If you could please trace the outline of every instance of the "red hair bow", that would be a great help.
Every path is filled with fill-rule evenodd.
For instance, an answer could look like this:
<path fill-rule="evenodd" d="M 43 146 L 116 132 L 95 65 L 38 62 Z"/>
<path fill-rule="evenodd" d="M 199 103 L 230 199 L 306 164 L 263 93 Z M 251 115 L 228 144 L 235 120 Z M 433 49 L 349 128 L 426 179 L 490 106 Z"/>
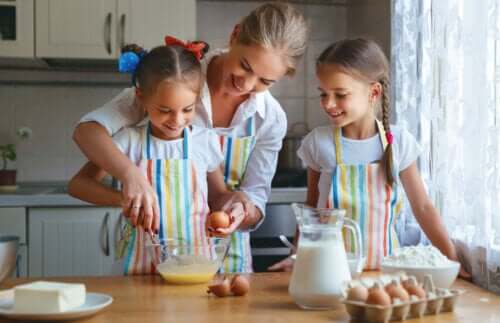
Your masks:
<path fill-rule="evenodd" d="M 193 53 L 198 60 L 201 60 L 203 54 L 203 50 L 205 47 L 205 43 L 201 42 L 184 42 L 174 37 L 170 36 L 165 36 L 165 44 L 168 45 L 178 45 Z"/>

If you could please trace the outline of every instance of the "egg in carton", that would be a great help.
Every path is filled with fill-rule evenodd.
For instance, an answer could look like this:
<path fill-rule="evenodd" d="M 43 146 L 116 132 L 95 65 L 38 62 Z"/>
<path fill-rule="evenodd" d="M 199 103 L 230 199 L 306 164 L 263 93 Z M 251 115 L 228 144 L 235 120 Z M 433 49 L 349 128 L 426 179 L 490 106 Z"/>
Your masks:
<path fill-rule="evenodd" d="M 403 272 L 391 275 L 384 275 L 376 279 L 367 278 L 358 280 L 351 281 L 345 291 L 345 296 L 343 300 L 347 310 L 353 320 L 360 320 L 370 322 L 377 322 L 400 321 L 411 318 L 419 318 L 425 315 L 434 315 L 444 312 L 454 311 L 453 310 L 457 297 L 464 291 L 438 288 L 435 288 L 431 275 L 425 277 L 423 286 L 417 283 L 415 277 L 408 277 Z M 388 288 L 392 284 L 393 289 L 397 288 L 398 284 L 407 284 L 411 291 L 408 298 L 394 291 L 390 292 L 393 297 L 388 301 L 386 297 L 380 296 L 369 298 L 370 294 L 367 288 L 374 288 L 379 289 L 382 285 L 384 290 Z M 378 292 L 374 294 L 380 294 L 379 290 Z"/>

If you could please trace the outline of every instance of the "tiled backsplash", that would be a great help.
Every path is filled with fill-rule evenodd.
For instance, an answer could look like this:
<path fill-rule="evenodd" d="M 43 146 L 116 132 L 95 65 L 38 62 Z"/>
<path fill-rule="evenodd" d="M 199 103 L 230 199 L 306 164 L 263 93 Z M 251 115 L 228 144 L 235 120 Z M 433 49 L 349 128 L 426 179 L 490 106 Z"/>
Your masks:
<path fill-rule="evenodd" d="M 0 119 L 0 144 L 13 141 L 16 128 L 23 126 L 27 126 L 33 129 L 33 137 L 27 141 L 18 143 L 18 159 L 14 165 L 18 170 L 19 181 L 55 181 L 68 180 L 86 160 L 70 138 L 75 124 L 82 115 L 98 107 L 122 90 L 114 85 L 104 86 L 78 85 L 65 86 L 48 83 L 41 85 L 0 85 L 0 104 L 2 113 Z M 349 31 L 352 24 L 347 22 L 347 18 L 353 19 L 350 7 L 325 5 L 296 5 L 304 13 L 311 27 L 309 46 L 303 61 L 299 65 L 295 76 L 281 81 L 272 88 L 273 93 L 281 103 L 287 113 L 290 125 L 296 122 L 305 121 L 311 129 L 326 122 L 319 105 L 317 85 L 314 73 L 314 62 L 320 51 L 332 42 L 350 35 Z M 198 5 L 198 38 L 205 40 L 214 48 L 225 46 L 233 27 L 240 18 L 262 2 L 256 2 L 200 1 Z M 359 11 L 363 14 L 361 21 L 369 21 L 368 13 Z M 353 36 L 364 32 L 358 26 L 354 30 Z M 356 18 L 355 25 L 359 24 L 360 18 Z"/>

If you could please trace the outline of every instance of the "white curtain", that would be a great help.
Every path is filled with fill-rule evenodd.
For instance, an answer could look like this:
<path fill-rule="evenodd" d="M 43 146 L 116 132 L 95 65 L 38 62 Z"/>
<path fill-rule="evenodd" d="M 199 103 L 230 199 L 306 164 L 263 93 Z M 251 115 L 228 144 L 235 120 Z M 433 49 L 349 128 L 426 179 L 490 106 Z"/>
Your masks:
<path fill-rule="evenodd" d="M 451 236 L 459 249 L 461 259 L 472 274 L 474 282 L 490 290 L 500 293 L 500 212 L 499 208 L 500 186 L 500 44 L 500 0 L 392 0 L 392 39 L 391 58 L 393 86 L 393 106 L 396 123 L 406 126 L 418 139 L 424 150 L 419 162 L 419 167 L 430 194 L 441 214 Z"/>

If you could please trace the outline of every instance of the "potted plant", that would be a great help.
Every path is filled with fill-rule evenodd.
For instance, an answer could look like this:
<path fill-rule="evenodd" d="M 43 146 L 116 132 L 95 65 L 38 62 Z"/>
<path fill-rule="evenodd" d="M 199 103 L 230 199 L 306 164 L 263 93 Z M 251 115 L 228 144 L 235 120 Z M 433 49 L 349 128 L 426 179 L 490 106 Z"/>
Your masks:
<path fill-rule="evenodd" d="M 16 184 L 17 170 L 7 169 L 9 161 L 15 161 L 17 157 L 16 148 L 15 144 L 9 143 L 10 144 L 0 145 L 0 156 L 2 161 L 2 165 L 0 169 L 0 187 L 10 187 L 15 188 Z M 26 127 L 20 127 L 16 132 L 17 136 L 22 140 L 30 138 L 32 132 L 30 128 Z"/>

